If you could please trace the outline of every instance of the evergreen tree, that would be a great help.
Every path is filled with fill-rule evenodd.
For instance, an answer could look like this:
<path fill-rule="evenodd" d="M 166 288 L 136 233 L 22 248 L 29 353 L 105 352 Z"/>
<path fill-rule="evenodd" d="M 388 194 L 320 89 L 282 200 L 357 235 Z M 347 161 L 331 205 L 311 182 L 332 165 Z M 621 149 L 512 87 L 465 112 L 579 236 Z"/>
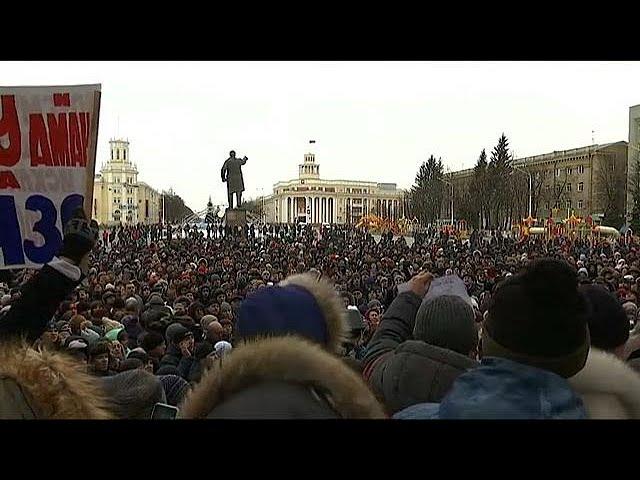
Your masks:
<path fill-rule="evenodd" d="M 491 158 L 488 166 L 487 185 L 487 192 L 489 193 L 490 205 L 490 209 L 493 213 L 492 221 L 495 228 L 504 228 L 509 202 L 509 185 L 511 169 L 511 165 L 513 158 L 509 151 L 509 144 L 507 139 L 503 132 L 491 154 Z"/>
<path fill-rule="evenodd" d="M 174 223 L 182 221 L 186 217 L 194 213 L 192 209 L 186 206 L 182 198 L 171 190 L 164 192 L 162 194 L 164 198 L 164 213 L 166 222 Z"/>
<path fill-rule="evenodd" d="M 474 217 L 470 219 L 471 223 L 478 228 L 482 228 L 488 220 L 487 216 L 488 214 L 489 195 L 488 186 L 488 163 L 485 149 L 483 149 L 473 170 L 473 178 L 471 184 L 471 196 L 476 199 Z"/>
<path fill-rule="evenodd" d="M 443 196 L 443 184 L 442 179 L 444 170 L 442 160 L 436 159 L 432 154 L 426 161 L 422 163 L 416 175 L 415 181 L 410 193 L 410 200 L 412 212 L 423 225 L 427 225 L 435 221 L 439 216 L 441 204 Z"/>

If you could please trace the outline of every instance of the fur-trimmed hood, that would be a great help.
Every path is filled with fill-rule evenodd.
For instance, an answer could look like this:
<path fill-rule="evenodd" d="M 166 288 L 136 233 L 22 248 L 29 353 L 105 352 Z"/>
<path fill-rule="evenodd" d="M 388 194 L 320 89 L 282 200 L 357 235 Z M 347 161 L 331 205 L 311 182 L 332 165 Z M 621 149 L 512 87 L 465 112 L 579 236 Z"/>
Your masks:
<path fill-rule="evenodd" d="M 328 349 L 335 353 L 339 352 L 346 338 L 347 330 L 347 313 L 340 298 L 332 284 L 323 279 L 317 280 L 313 274 L 306 273 L 293 275 L 288 277 L 278 284 L 282 286 L 291 285 L 295 285 L 303 288 L 313 295 L 324 315 L 329 336 Z"/>
<path fill-rule="evenodd" d="M 107 419 L 112 418 L 106 407 L 103 393 L 98 384 L 97 380 L 81 370 L 80 366 L 71 358 L 59 353 L 46 350 L 36 350 L 23 343 L 12 342 L 0 344 L 0 419 Z"/>
<path fill-rule="evenodd" d="M 204 376 L 202 380 L 188 396 L 182 406 L 181 414 L 182 418 L 206 418 L 213 410 L 245 389 L 261 384 L 277 382 L 313 388 L 323 392 L 333 411 L 341 418 L 386 418 L 382 408 L 361 377 L 344 364 L 341 359 L 327 352 L 315 343 L 292 336 L 267 338 L 247 343 L 237 348 L 220 363 L 216 363 Z M 261 398 L 256 398 L 256 402 L 260 402 Z"/>
<path fill-rule="evenodd" d="M 571 386 L 582 398 L 589 418 L 594 419 L 640 419 L 640 375 L 621 360 L 613 355 L 592 347 L 589 353 L 585 367 L 576 375 L 568 379 Z"/>

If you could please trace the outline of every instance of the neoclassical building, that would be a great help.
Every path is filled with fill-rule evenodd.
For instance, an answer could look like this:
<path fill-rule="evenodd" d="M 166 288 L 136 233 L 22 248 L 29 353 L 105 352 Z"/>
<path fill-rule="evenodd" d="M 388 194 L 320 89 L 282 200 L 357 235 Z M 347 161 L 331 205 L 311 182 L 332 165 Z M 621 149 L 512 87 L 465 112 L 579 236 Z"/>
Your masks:
<path fill-rule="evenodd" d="M 314 223 L 354 224 L 358 222 L 363 215 L 372 214 L 396 220 L 402 218 L 404 210 L 404 191 L 397 188 L 396 184 L 348 180 L 326 180 L 320 178 L 319 166 L 313 153 L 306 153 L 302 164 L 299 164 L 298 178 L 275 183 L 272 194 L 262 198 L 265 218 L 268 223 Z"/>
<path fill-rule="evenodd" d="M 93 217 L 102 225 L 134 224 L 141 223 L 148 224 L 160 222 L 161 214 L 161 194 L 147 184 L 138 180 L 138 169 L 131 161 L 129 154 L 129 140 L 113 139 L 110 142 L 110 158 L 102 167 L 99 174 L 95 174 L 93 200 Z"/>

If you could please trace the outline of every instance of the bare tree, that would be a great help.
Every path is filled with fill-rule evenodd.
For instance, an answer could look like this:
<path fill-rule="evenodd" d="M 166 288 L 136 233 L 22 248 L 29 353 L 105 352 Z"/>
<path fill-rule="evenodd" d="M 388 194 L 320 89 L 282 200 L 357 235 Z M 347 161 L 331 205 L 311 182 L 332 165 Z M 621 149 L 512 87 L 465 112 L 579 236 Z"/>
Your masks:
<path fill-rule="evenodd" d="M 624 188 L 620 188 L 624 185 L 624 172 L 615 169 L 615 159 L 608 161 L 609 154 L 604 154 L 605 158 L 601 161 L 596 174 L 596 184 L 595 193 L 603 209 L 604 216 L 603 223 L 619 228 L 622 224 L 623 220 L 623 216 Z"/>
<path fill-rule="evenodd" d="M 557 161 L 554 165 L 553 180 L 551 192 L 553 204 L 553 208 L 564 208 L 563 201 L 566 197 L 567 173 L 566 168 L 558 168 L 558 164 Z M 557 174 L 559 170 L 564 173 L 564 177 L 561 179 L 561 174 Z"/>
<path fill-rule="evenodd" d="M 539 212 L 542 208 L 543 192 L 545 181 L 547 177 L 547 170 L 540 170 L 532 173 L 532 215 L 537 219 Z"/>

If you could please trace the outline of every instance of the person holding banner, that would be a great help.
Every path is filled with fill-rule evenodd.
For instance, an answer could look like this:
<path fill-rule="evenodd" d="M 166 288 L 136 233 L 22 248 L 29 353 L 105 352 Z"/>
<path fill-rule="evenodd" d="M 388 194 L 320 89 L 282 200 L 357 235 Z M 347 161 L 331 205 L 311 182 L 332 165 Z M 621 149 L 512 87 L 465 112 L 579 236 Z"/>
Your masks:
<path fill-rule="evenodd" d="M 88 254 L 96 243 L 98 235 L 98 226 L 96 222 L 87 220 L 82 209 L 78 209 L 74 217 L 68 223 L 65 228 L 65 234 L 62 247 L 57 256 L 50 262 L 44 265 L 38 273 L 25 284 L 20 298 L 0 320 L 0 338 L 5 339 L 11 337 L 25 336 L 29 341 L 34 341 L 44 332 L 60 303 L 79 285 L 83 272 L 87 270 Z"/>
<path fill-rule="evenodd" d="M 58 306 L 78 284 L 83 275 L 82 268 L 86 268 L 87 255 L 97 240 L 97 224 L 77 215 L 67 225 L 62 249 L 59 254 L 24 285 L 21 296 L 0 319 L 0 419 L 108 419 L 112 418 L 105 395 L 98 384 L 73 357 L 46 349 L 36 350 L 23 341 L 34 341 L 44 333 Z"/>

